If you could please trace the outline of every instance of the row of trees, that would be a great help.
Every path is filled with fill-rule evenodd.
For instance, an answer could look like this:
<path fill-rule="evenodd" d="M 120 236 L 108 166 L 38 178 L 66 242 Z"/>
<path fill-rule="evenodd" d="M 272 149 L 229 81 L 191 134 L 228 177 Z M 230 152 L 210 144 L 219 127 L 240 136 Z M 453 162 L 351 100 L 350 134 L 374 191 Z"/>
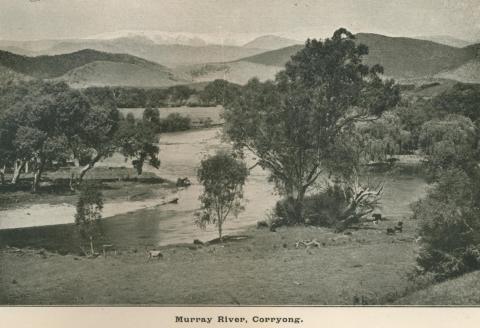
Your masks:
<path fill-rule="evenodd" d="M 131 161 L 140 174 L 145 160 L 157 168 L 159 164 L 158 155 L 158 137 L 149 116 L 158 114 L 148 114 L 141 122 L 121 117 L 117 109 L 113 93 L 109 89 L 80 91 L 71 89 L 64 83 L 54 83 L 36 80 L 32 81 L 10 82 L 0 87 L 0 164 L 3 174 L 8 170 L 13 171 L 12 184 L 17 183 L 19 174 L 27 164 L 33 173 L 32 191 L 36 192 L 44 170 L 69 162 L 74 161 L 83 166 L 78 175 L 78 180 L 82 180 L 85 174 L 99 161 L 118 151 Z"/>
<path fill-rule="evenodd" d="M 134 108 L 157 107 L 199 106 L 213 106 L 222 105 L 236 94 L 241 86 L 222 80 L 216 80 L 209 83 L 202 89 L 196 89 L 184 85 L 174 86 L 167 88 L 151 88 L 129 87 L 91 87 L 87 89 L 90 94 L 98 93 L 112 92 L 116 103 L 119 108 Z"/>

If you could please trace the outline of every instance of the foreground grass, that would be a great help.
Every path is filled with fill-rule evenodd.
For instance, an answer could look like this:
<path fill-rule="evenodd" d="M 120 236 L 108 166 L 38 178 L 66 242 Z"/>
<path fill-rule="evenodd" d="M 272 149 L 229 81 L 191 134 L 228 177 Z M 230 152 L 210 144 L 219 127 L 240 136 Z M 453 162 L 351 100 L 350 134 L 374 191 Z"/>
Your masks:
<path fill-rule="evenodd" d="M 412 293 L 396 301 L 395 304 L 402 305 L 474 305 L 480 304 L 480 271 L 467 274 L 460 277 L 446 281 Z"/>
<path fill-rule="evenodd" d="M 5 304 L 248 304 L 331 304 L 386 304 L 405 294 L 411 286 L 408 276 L 414 265 L 416 245 L 413 241 L 414 221 L 405 222 L 405 233 L 387 237 L 383 227 L 358 230 L 349 235 L 339 235 L 325 229 L 302 227 L 279 229 L 275 232 L 250 229 L 246 240 L 207 246 L 182 245 L 161 247 L 164 258 L 146 263 L 146 254 L 131 248 L 122 250 L 119 255 L 89 259 L 72 255 L 63 256 L 36 250 L 15 251 L 7 247 L 0 251 L 1 274 L 0 279 L 0 303 Z M 322 244 L 319 248 L 295 248 L 296 241 L 315 238 Z"/>

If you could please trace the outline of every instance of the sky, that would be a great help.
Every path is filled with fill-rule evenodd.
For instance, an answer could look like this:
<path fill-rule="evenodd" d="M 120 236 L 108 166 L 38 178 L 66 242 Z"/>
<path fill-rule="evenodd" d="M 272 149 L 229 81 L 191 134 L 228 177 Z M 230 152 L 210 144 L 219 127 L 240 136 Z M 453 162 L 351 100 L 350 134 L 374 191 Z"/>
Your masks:
<path fill-rule="evenodd" d="M 216 34 L 221 33 L 240 33 L 252 35 L 276 34 L 301 40 L 310 37 L 322 38 L 329 36 L 339 27 L 345 27 L 354 32 L 370 32 L 393 36 L 416 36 L 445 35 L 468 40 L 480 40 L 480 0 L 0 0 L 0 39 L 9 40 L 26 40 L 88 37 L 93 35 L 121 30 L 158 30 L 172 32 L 182 32 Z"/>

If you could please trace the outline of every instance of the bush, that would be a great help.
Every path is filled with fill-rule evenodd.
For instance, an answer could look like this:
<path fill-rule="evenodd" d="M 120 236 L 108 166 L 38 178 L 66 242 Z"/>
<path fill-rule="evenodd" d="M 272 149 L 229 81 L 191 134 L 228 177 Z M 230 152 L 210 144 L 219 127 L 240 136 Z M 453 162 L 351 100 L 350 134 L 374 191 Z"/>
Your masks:
<path fill-rule="evenodd" d="M 441 175 L 437 184 L 428 193 L 426 197 L 413 205 L 414 219 L 421 220 L 419 234 L 422 238 L 422 246 L 417 261 L 421 273 L 432 273 L 436 280 L 442 280 L 474 270 L 480 269 L 480 213 L 475 185 L 464 172 L 454 169 L 445 172 Z"/>
<path fill-rule="evenodd" d="M 325 187 L 322 192 L 315 194 L 306 196 L 303 202 L 303 216 L 306 224 L 328 227 L 334 227 L 337 232 L 343 231 L 358 223 L 364 218 L 375 210 L 382 196 L 383 188 L 382 184 L 375 186 L 360 183 L 356 172 L 348 181 L 342 182 L 338 181 Z M 276 225 L 292 225 L 297 223 L 293 204 L 295 204 L 292 199 L 286 199 L 277 202 L 274 213 L 277 218 Z"/>
<path fill-rule="evenodd" d="M 163 132 L 172 132 L 189 130 L 191 127 L 191 119 L 188 117 L 181 116 L 180 114 L 176 113 L 170 113 L 165 119 L 161 120 L 160 124 L 162 133 Z"/>
<path fill-rule="evenodd" d="M 325 191 L 304 197 L 304 213 L 306 225 L 307 224 L 318 226 L 331 227 L 335 226 L 341 217 L 343 212 L 348 205 L 345 195 L 339 184 L 333 184 L 335 185 L 328 186 Z M 279 225 L 291 225 L 295 224 L 294 215 L 294 210 L 292 206 L 292 202 L 287 199 L 284 199 L 277 202 L 275 208 L 274 213 L 277 219 L 276 224 Z"/>

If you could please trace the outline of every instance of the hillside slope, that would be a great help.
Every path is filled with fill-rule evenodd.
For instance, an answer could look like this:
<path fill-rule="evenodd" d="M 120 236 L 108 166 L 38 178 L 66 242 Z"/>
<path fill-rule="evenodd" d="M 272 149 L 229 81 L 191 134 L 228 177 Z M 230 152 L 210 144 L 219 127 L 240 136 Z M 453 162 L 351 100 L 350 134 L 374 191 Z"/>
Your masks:
<path fill-rule="evenodd" d="M 478 56 L 478 44 L 463 48 L 458 48 L 440 44 L 429 41 L 406 38 L 396 38 L 373 34 L 369 34 L 361 33 L 356 35 L 358 43 L 363 43 L 369 47 L 369 55 L 365 57 L 365 62 L 370 65 L 379 64 L 383 66 L 385 70 L 385 75 L 396 78 L 409 78 L 428 77 L 457 68 L 472 60 Z M 240 61 L 246 61 L 264 65 L 279 66 L 283 66 L 290 58 L 303 47 L 299 45 L 271 51 L 241 59 Z"/>
<path fill-rule="evenodd" d="M 480 83 L 480 60 L 471 60 L 457 68 L 447 71 L 442 72 L 436 75 L 436 77 L 455 80 L 466 83 Z"/>
<path fill-rule="evenodd" d="M 416 305 L 476 305 L 480 304 L 480 271 L 476 271 L 429 287 L 410 294 L 396 301 L 395 304 Z"/>
<path fill-rule="evenodd" d="M 118 86 L 141 87 L 163 87 L 175 85 L 186 81 L 176 78 L 171 71 L 159 65 L 141 65 L 128 63 L 101 61 L 96 61 L 74 69 L 56 79 L 64 81 L 73 87 L 82 88 L 92 86 Z"/>
<path fill-rule="evenodd" d="M 270 50 L 274 50 L 283 48 L 288 47 L 294 45 L 302 44 L 302 42 L 294 40 L 273 35 L 267 35 L 256 38 L 242 46 L 248 48 L 252 48 Z"/>
<path fill-rule="evenodd" d="M 91 49 L 104 52 L 128 54 L 142 58 L 171 67 L 179 65 L 186 65 L 213 62 L 221 62 L 232 61 L 263 52 L 264 49 L 249 48 L 238 46 L 228 46 L 214 45 L 194 46 L 174 44 L 158 44 L 147 38 L 139 36 L 125 37 L 108 40 L 81 39 L 77 40 L 59 40 L 55 42 L 44 43 L 42 49 L 37 45 L 24 42 L 4 42 L 0 41 L 0 49 L 6 50 L 11 49 L 18 49 L 15 53 L 29 54 L 30 49 L 35 49 L 35 54 L 48 55 L 52 55 L 65 54 L 79 51 L 83 49 Z"/>
<path fill-rule="evenodd" d="M 158 64 L 153 63 L 141 58 L 123 54 L 114 54 L 96 51 L 90 49 L 87 49 L 76 52 L 62 55 L 46 56 L 31 57 L 19 55 L 10 52 L 0 51 L 0 65 L 4 66 L 16 72 L 38 78 L 53 78 L 61 76 L 71 70 L 96 61 L 106 61 L 131 64 L 143 67 L 161 66 Z"/>

